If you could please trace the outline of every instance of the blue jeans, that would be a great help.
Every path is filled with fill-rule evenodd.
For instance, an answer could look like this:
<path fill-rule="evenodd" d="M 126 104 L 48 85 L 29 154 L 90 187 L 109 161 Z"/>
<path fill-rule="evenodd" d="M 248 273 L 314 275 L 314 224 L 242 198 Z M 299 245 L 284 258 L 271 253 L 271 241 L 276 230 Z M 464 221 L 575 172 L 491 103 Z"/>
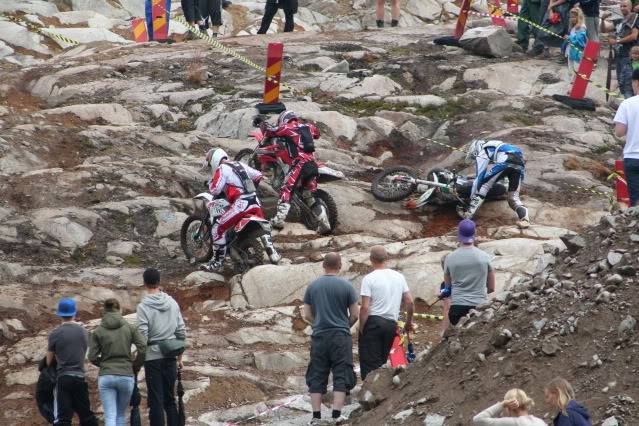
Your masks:
<path fill-rule="evenodd" d="M 632 73 L 633 71 L 630 59 L 630 57 L 626 56 L 621 57 L 617 55 L 616 58 L 616 70 L 619 89 L 620 92 L 626 99 L 634 96 L 632 85 Z"/>
<path fill-rule="evenodd" d="M 639 159 L 629 158 L 624 158 L 624 173 L 628 188 L 630 201 L 630 207 L 636 206 L 639 199 Z"/>
<path fill-rule="evenodd" d="M 103 375 L 98 377 L 98 386 L 101 400 L 103 405 L 105 426 L 127 426 L 126 416 L 126 412 L 129 405 L 134 386 L 134 380 L 132 376 Z"/>

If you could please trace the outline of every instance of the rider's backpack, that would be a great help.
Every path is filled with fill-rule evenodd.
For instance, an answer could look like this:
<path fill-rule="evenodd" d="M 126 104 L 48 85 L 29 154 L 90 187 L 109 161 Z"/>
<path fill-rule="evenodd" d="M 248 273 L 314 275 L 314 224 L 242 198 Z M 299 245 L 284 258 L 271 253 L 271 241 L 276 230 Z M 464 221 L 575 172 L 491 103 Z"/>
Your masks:
<path fill-rule="evenodd" d="M 242 183 L 245 190 L 249 193 L 255 193 L 256 189 L 254 183 L 246 171 L 246 170 L 242 164 L 238 162 L 226 162 L 225 164 L 232 168 L 233 170 L 240 179 Z"/>
<path fill-rule="evenodd" d="M 315 150 L 314 139 L 310 129 L 307 125 L 301 124 L 298 127 L 301 139 L 300 138 L 301 145 L 302 143 L 302 148 L 305 153 L 313 153 Z"/>

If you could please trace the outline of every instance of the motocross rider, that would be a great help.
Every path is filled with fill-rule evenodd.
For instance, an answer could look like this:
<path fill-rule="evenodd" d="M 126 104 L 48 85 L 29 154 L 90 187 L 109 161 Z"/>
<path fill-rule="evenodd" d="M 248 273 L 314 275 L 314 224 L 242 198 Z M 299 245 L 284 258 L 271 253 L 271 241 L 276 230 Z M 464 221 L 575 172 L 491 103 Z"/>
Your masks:
<path fill-rule="evenodd" d="M 215 197 L 223 195 L 230 204 L 228 210 L 212 225 L 212 233 L 214 249 L 214 256 L 208 264 L 204 264 L 200 267 L 207 272 L 222 272 L 226 253 L 226 232 L 231 229 L 244 217 L 252 215 L 264 218 L 260 202 L 257 196 L 256 189 L 262 178 L 262 173 L 241 162 L 229 161 L 229 157 L 224 149 L 210 149 L 206 154 L 205 165 L 210 166 L 213 171 L 213 177 L 209 185 L 209 192 Z M 274 248 L 270 234 L 260 237 L 272 261 L 276 263 L 281 257 Z"/>
<path fill-rule="evenodd" d="M 466 158 L 467 162 L 475 161 L 476 169 L 476 177 L 473 184 L 470 202 L 468 208 L 458 207 L 459 216 L 470 219 L 474 216 L 492 187 L 499 180 L 507 177 L 509 182 L 508 189 L 508 204 L 516 213 L 518 217 L 518 227 L 527 228 L 530 224 L 528 210 L 521 201 L 519 196 L 525 173 L 525 163 L 522 149 L 497 140 L 473 140 L 469 145 Z"/>
<path fill-rule="evenodd" d="M 286 218 L 290 209 L 290 202 L 291 194 L 298 180 L 302 179 L 306 196 L 313 198 L 317 187 L 317 167 L 314 154 L 314 139 L 319 139 L 320 135 L 319 130 L 312 124 L 300 123 L 296 114 L 292 111 L 282 111 L 279 116 L 275 127 L 270 126 L 266 121 L 261 121 L 259 125 L 265 137 L 284 138 L 287 142 L 287 147 L 291 160 L 290 168 L 280 192 L 276 214 L 271 221 L 272 226 L 279 229 L 283 227 Z"/>

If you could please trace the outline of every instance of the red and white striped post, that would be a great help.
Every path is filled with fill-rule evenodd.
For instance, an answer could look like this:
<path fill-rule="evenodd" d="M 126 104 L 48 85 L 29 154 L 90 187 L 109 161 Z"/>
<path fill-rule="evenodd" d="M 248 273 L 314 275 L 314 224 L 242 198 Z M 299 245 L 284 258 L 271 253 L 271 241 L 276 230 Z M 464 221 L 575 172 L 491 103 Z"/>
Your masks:
<path fill-rule="evenodd" d="M 255 105 L 260 114 L 279 113 L 286 109 L 283 103 L 281 103 L 279 98 L 280 92 L 280 88 L 281 74 L 283 62 L 283 43 L 269 43 L 267 50 L 267 59 L 265 81 L 264 87 L 263 102 Z"/>

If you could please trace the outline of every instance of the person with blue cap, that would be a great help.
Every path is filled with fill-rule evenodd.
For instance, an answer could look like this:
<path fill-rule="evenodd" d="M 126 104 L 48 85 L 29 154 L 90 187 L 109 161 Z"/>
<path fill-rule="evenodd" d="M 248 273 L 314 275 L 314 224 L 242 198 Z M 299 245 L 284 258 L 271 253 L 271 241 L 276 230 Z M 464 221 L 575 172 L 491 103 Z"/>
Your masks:
<path fill-rule="evenodd" d="M 82 325 L 74 321 L 77 311 L 76 301 L 70 298 L 64 298 L 59 301 L 56 315 L 62 319 L 62 324 L 52 331 L 48 338 L 48 349 L 46 357 L 46 365 L 51 365 L 55 357 L 57 365 L 57 378 L 54 397 L 54 425 L 61 426 L 71 426 L 74 414 L 78 415 L 81 426 L 98 426 L 97 416 L 91 410 L 88 387 L 85 377 L 84 363 L 88 346 L 88 332 Z"/>
<path fill-rule="evenodd" d="M 486 252 L 474 246 L 476 230 L 475 223 L 469 219 L 465 219 L 459 222 L 458 231 L 458 239 L 461 245 L 446 257 L 444 265 L 444 284 L 451 287 L 451 303 L 448 315 L 450 324 L 455 325 L 471 310 L 487 301 L 487 294 L 495 292 L 495 276 L 490 257 Z"/>

